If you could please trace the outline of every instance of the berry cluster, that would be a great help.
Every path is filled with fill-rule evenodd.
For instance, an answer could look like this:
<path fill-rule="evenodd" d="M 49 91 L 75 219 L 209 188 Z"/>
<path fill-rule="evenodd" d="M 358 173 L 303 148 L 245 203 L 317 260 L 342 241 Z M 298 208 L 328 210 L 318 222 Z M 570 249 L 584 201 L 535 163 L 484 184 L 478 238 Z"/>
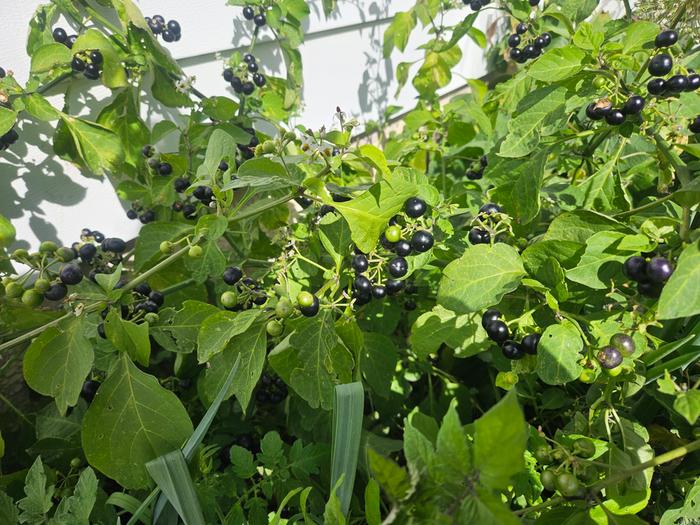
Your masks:
<path fill-rule="evenodd" d="M 13 299 L 19 299 L 28 306 L 37 307 L 45 300 L 52 301 L 62 300 L 68 293 L 67 286 L 80 284 L 84 277 L 83 268 L 78 264 L 79 260 L 84 267 L 90 268 L 88 278 L 95 282 L 97 274 L 113 272 L 127 246 L 124 240 L 117 238 L 106 238 L 100 232 L 83 229 L 81 235 L 81 241 L 75 243 L 70 247 L 60 247 L 50 240 L 42 242 L 37 253 L 30 253 L 24 249 L 17 249 L 10 255 L 11 259 L 29 267 L 30 271 L 20 278 L 4 277 L 3 282 L 6 297 Z M 53 268 L 57 265 L 62 265 L 58 271 Z M 30 278 L 35 278 L 34 282 L 30 284 Z"/>
<path fill-rule="evenodd" d="M 164 18 L 160 15 L 155 15 L 152 17 L 145 17 L 145 20 L 153 34 L 157 36 L 160 35 L 164 41 L 169 43 L 179 41 L 181 37 L 181 25 L 175 20 L 171 20 L 166 23 Z"/>
<path fill-rule="evenodd" d="M 660 78 L 669 74 L 673 68 L 673 58 L 668 52 L 661 52 L 651 58 L 648 65 L 648 71 L 651 76 L 656 77 L 651 79 L 647 85 L 648 92 L 653 95 L 660 96 L 672 96 L 677 95 L 684 91 L 691 92 L 700 88 L 700 76 L 691 70 L 688 70 L 688 75 L 680 74 L 676 74 L 666 79 Z M 672 47 L 678 40 L 678 35 L 676 31 L 670 30 L 666 30 L 658 34 L 655 40 L 655 47 L 659 49 Z"/>
<path fill-rule="evenodd" d="M 260 380 L 260 384 L 256 392 L 255 397 L 257 402 L 263 405 L 275 405 L 285 400 L 288 394 L 288 387 L 280 377 L 273 377 L 267 373 L 263 373 Z"/>
<path fill-rule="evenodd" d="M 147 145 L 142 148 L 142 155 L 147 159 L 147 164 L 153 174 L 164 176 L 168 176 L 172 174 L 173 168 L 171 164 L 161 160 L 159 156 L 157 155 L 154 147 L 150 145 Z"/>
<path fill-rule="evenodd" d="M 480 208 L 475 220 L 475 224 L 470 230 L 468 234 L 468 239 L 471 244 L 489 244 L 493 238 L 494 240 L 500 231 L 497 226 L 502 210 L 497 204 L 491 203 L 487 203 Z"/>
<path fill-rule="evenodd" d="M 152 289 L 151 286 L 144 282 L 134 287 L 132 296 L 134 300 L 131 304 L 121 304 L 120 309 L 121 317 L 137 323 L 144 322 L 152 323 L 158 321 L 157 311 L 164 305 L 165 297 L 162 292 Z M 104 323 L 100 323 L 97 327 L 98 335 L 106 340 L 106 335 Z M 109 312 L 109 307 L 101 311 L 101 318 L 105 320 Z"/>
<path fill-rule="evenodd" d="M 53 29 L 52 35 L 55 42 L 62 44 L 69 48 L 72 48 L 74 44 L 78 37 L 78 35 L 74 34 L 69 36 L 66 31 L 62 27 L 58 27 Z"/>
<path fill-rule="evenodd" d="M 369 258 L 365 253 L 357 252 L 352 259 L 352 267 L 356 274 L 353 284 L 353 293 L 356 305 L 366 304 L 373 299 L 382 299 L 389 295 L 395 295 L 403 289 L 406 283 L 402 279 L 409 271 L 407 256 L 426 252 L 434 246 L 434 238 L 432 233 L 422 228 L 422 224 L 407 223 L 401 216 L 394 216 L 381 237 L 380 242 L 383 248 L 393 254 L 388 257 Z M 425 201 L 417 197 L 410 197 L 404 204 L 404 216 L 410 220 L 420 219 L 427 211 L 428 207 Z M 384 284 L 373 283 L 365 274 L 370 270 L 370 262 L 382 262 L 389 258 L 386 269 L 390 277 Z M 374 268 L 372 274 L 378 279 L 381 275 L 380 268 Z M 404 239 L 404 229 L 410 236 L 410 240 Z M 403 229 L 400 222 L 406 223 Z"/>
<path fill-rule="evenodd" d="M 479 160 L 478 166 L 476 168 L 473 164 L 470 168 L 466 170 L 465 175 L 469 180 L 478 180 L 483 178 L 483 173 L 488 164 L 488 159 L 486 155 L 483 155 Z"/>
<path fill-rule="evenodd" d="M 538 464 L 544 466 L 539 477 L 544 490 L 552 492 L 556 491 L 565 497 L 583 498 L 585 494 L 585 484 L 592 483 L 598 480 L 600 474 L 595 464 L 589 460 L 596 455 L 596 447 L 590 439 L 582 437 L 574 439 L 569 446 L 558 443 L 554 448 L 546 444 L 540 445 L 533 451 L 533 455 Z"/>
<path fill-rule="evenodd" d="M 544 49 L 551 43 L 552 37 L 547 31 L 531 39 L 526 43 L 524 41 L 524 35 L 530 30 L 530 26 L 523 22 L 519 22 L 515 28 L 515 32 L 508 37 L 508 45 L 510 48 L 509 57 L 516 62 L 522 64 L 528 60 L 536 58 L 542 54 Z M 522 44 L 525 44 L 522 48 L 518 47 Z M 531 4 L 535 0 L 531 0 Z"/>
<path fill-rule="evenodd" d="M 597 101 L 590 104 L 586 107 L 586 116 L 592 120 L 600 120 L 604 118 L 609 125 L 617 126 L 622 124 L 625 120 L 625 116 L 639 115 L 645 106 L 646 102 L 642 96 L 636 95 L 631 95 L 624 103 L 621 108 L 614 108 L 610 100 L 606 98 Z"/>
<path fill-rule="evenodd" d="M 247 96 L 252 94 L 255 90 L 256 86 L 262 88 L 266 83 L 266 79 L 264 75 L 259 72 L 259 66 L 255 57 L 251 53 L 246 53 L 243 57 L 243 62 L 234 69 L 230 67 L 225 69 L 223 73 L 223 77 L 231 86 L 236 93 Z"/>
<path fill-rule="evenodd" d="M 220 297 L 221 304 L 228 310 L 235 311 L 239 311 L 253 308 L 255 305 L 259 306 L 264 305 L 267 301 L 267 295 L 259 284 L 251 278 L 245 277 L 243 271 L 238 267 L 233 266 L 226 268 L 223 274 L 223 281 L 228 285 L 234 287 L 234 290 L 228 290 L 222 293 Z"/>
<path fill-rule="evenodd" d="M 609 344 L 601 348 L 596 354 L 596 359 L 600 365 L 607 374 L 613 376 L 618 375 L 622 369 L 620 366 L 622 364 L 624 357 L 629 357 L 635 352 L 636 346 L 631 336 L 623 333 L 617 333 L 611 337 Z"/>
<path fill-rule="evenodd" d="M 71 67 L 74 72 L 82 72 L 86 79 L 97 80 L 100 76 L 103 63 L 103 54 L 98 50 L 93 50 L 91 51 L 86 51 L 75 54 L 71 62 Z"/>
<path fill-rule="evenodd" d="M 486 331 L 489 338 L 500 346 L 503 354 L 507 359 L 515 360 L 522 359 L 527 354 L 535 355 L 536 354 L 541 335 L 537 333 L 526 335 L 519 343 L 512 339 L 508 326 L 502 319 L 502 313 L 495 309 L 488 309 L 482 316 L 481 324 Z"/>
<path fill-rule="evenodd" d="M 481 8 L 491 3 L 491 0 L 462 0 L 465 5 L 469 5 L 471 9 L 471 10 L 476 12 L 480 10 Z"/>
<path fill-rule="evenodd" d="M 650 298 L 659 298 L 664 285 L 671 276 L 674 270 L 672 263 L 664 257 L 656 256 L 648 260 L 644 257 L 640 256 L 631 256 L 624 263 L 623 269 L 626 276 L 630 279 L 638 283 L 637 288 L 639 293 Z"/>
<path fill-rule="evenodd" d="M 252 6 L 247 5 L 243 9 L 242 13 L 244 18 L 247 20 L 252 20 L 256 27 L 262 27 L 266 25 L 267 21 L 264 10 L 260 9 L 257 14 Z"/>

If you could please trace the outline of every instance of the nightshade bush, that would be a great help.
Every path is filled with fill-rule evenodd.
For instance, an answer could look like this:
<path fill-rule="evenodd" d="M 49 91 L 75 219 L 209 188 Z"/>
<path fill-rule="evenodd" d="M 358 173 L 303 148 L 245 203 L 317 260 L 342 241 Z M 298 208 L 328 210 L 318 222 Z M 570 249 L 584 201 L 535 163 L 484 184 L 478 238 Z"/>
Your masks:
<path fill-rule="evenodd" d="M 142 14 L 132 0 L 56 0 L 40 7 L 30 23 L 31 76 L 22 87 L 5 64 L 0 72 L 0 141 L 3 157 L 19 164 L 25 123 L 50 123 L 53 152 L 88 175 L 109 177 L 131 218 L 144 224 L 133 243 L 91 229 L 88 221 L 72 245 L 43 241 L 36 252 L 15 248 L 13 224 L 0 215 L 0 385 L 1 427 L 0 524 L 268 523 L 687 524 L 699 521 L 700 313 L 700 95 L 700 48 L 693 34 L 693 3 L 671 3 L 638 19 L 626 3 L 626 17 L 613 21 L 590 0 L 471 2 L 422 0 L 394 17 L 384 34 L 384 54 L 406 50 L 415 30 L 429 34 L 421 61 L 398 63 L 399 90 L 410 81 L 419 95 L 398 133 L 385 128 L 396 107 L 366 128 L 379 136 L 374 145 L 353 141 L 358 122 L 336 107 L 333 130 L 289 126 L 300 105 L 302 26 L 310 11 L 303 0 L 228 0 L 253 35 L 248 51 L 230 55 L 221 71 L 229 96 L 202 95 L 161 44 L 189 37 L 186 21 Z M 437 92 L 450 83 L 466 37 L 486 48 L 488 38 L 473 25 L 478 16 L 495 9 L 501 15 L 490 47 L 491 81 L 469 80 L 470 91 L 443 104 Z M 80 107 L 56 107 L 45 96 L 67 92 L 83 76 L 110 89 L 110 98 L 93 121 L 79 116 Z M 287 77 L 274 77 L 255 53 L 255 43 L 264 33 L 277 40 Z M 154 101 L 180 111 L 181 120 L 146 126 L 141 109 Z M 457 11 L 462 21 L 446 26 L 444 14 Z M 326 15 L 336 9 L 333 1 L 323 0 Z"/>

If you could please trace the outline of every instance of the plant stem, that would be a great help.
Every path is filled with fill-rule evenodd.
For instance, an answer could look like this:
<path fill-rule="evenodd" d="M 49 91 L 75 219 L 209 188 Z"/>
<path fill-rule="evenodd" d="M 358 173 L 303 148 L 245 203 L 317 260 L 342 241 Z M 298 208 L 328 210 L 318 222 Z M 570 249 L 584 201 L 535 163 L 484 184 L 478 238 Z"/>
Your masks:
<path fill-rule="evenodd" d="M 195 279 L 187 279 L 180 282 L 165 288 L 165 289 L 161 290 L 162 294 L 166 295 L 174 293 L 191 285 L 195 283 Z"/>
<path fill-rule="evenodd" d="M 662 203 L 672 199 L 676 195 L 677 191 L 672 193 L 664 196 L 652 202 L 640 206 L 627 211 L 623 212 L 613 215 L 614 218 L 621 218 L 633 215 L 636 213 L 650 209 L 651 209 Z"/>
<path fill-rule="evenodd" d="M 623 0 L 626 15 L 626 19 L 631 22 L 632 20 L 632 11 L 629 0 Z"/>
<path fill-rule="evenodd" d="M 185 245 L 184 247 L 170 255 L 165 259 L 154 266 L 125 285 L 122 289 L 125 293 L 131 290 L 141 283 L 145 281 L 150 277 L 164 268 L 168 266 L 173 262 L 178 259 L 188 251 L 190 247 Z"/>

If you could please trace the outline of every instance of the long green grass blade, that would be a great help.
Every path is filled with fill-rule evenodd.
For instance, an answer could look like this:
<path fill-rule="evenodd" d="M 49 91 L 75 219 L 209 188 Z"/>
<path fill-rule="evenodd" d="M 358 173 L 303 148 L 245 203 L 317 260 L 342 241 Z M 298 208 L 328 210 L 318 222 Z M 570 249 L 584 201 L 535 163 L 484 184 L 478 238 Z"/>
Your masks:
<path fill-rule="evenodd" d="M 335 386 L 333 424 L 332 466 L 331 473 L 331 488 L 335 487 L 342 476 L 342 484 L 338 487 L 337 494 L 343 515 L 347 515 L 352 496 L 356 472 L 362 429 L 364 398 L 363 388 L 361 382 L 356 382 Z"/>
<path fill-rule="evenodd" d="M 107 499 L 106 503 L 124 510 L 128 512 L 138 520 L 147 525 L 151 523 L 151 516 L 150 512 L 146 507 L 143 511 L 139 511 L 142 504 L 140 500 L 128 494 L 121 492 L 112 493 Z"/>
<path fill-rule="evenodd" d="M 146 468 L 153 479 L 186 525 L 205 525 L 204 518 L 190 474 L 186 460 L 181 449 L 161 456 L 147 463 Z"/>

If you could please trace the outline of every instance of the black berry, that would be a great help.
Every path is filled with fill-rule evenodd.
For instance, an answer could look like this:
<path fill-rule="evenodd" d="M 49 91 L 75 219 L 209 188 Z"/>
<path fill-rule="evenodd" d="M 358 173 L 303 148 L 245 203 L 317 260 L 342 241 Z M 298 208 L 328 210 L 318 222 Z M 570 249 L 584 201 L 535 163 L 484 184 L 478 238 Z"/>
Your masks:
<path fill-rule="evenodd" d="M 487 216 L 492 214 L 501 213 L 502 209 L 497 204 L 491 203 L 487 203 L 482 206 L 479 210 L 479 215 L 487 215 Z"/>
<path fill-rule="evenodd" d="M 76 56 L 74 56 L 71 62 L 71 67 L 73 71 L 77 72 L 81 72 L 85 70 L 86 65 L 84 61 L 80 58 Z"/>
<path fill-rule="evenodd" d="M 417 197 L 411 197 L 405 202 L 404 207 L 404 211 L 406 215 L 412 218 L 416 218 L 420 217 L 425 214 L 427 210 L 427 206 L 426 202 L 421 199 Z"/>
<path fill-rule="evenodd" d="M 696 134 L 700 133 L 700 116 L 696 116 L 691 122 L 688 127 L 689 131 L 690 131 L 695 134 Z"/>
<path fill-rule="evenodd" d="M 223 72 L 223 77 L 225 81 L 230 83 L 232 80 L 234 76 L 233 71 L 231 68 L 226 68 Z"/>
<path fill-rule="evenodd" d="M 621 353 L 618 349 L 613 346 L 606 346 L 599 350 L 596 357 L 602 367 L 606 369 L 612 369 L 617 367 L 622 363 L 623 357 Z"/>
<path fill-rule="evenodd" d="M 244 6 L 242 15 L 243 13 L 244 18 L 248 20 L 252 20 L 255 15 L 253 8 L 250 6 Z"/>
<path fill-rule="evenodd" d="M 625 116 L 621 110 L 617 109 L 612 109 L 605 117 L 606 122 L 611 125 L 617 126 L 623 123 L 625 119 Z"/>
<path fill-rule="evenodd" d="M 156 217 L 156 213 L 152 210 L 148 210 L 139 216 L 140 223 L 146 224 L 155 221 Z"/>
<path fill-rule="evenodd" d="M 539 342 L 541 338 L 540 334 L 534 333 L 536 334 L 529 334 L 524 337 L 521 343 L 521 347 L 526 353 L 534 355 L 537 351 L 537 347 Z"/>
<path fill-rule="evenodd" d="M 648 72 L 653 76 L 664 76 L 670 72 L 673 66 L 673 61 L 671 56 L 665 53 L 660 53 L 651 58 L 648 68 Z"/>
<path fill-rule="evenodd" d="M 65 43 L 68 37 L 68 36 L 66 32 L 63 28 L 58 27 L 53 30 L 52 35 L 55 42 L 60 43 Z"/>
<path fill-rule="evenodd" d="M 50 286 L 48 290 L 44 293 L 44 297 L 48 300 L 53 301 L 57 301 L 63 299 L 67 294 L 67 289 L 64 283 L 57 283 Z"/>
<path fill-rule="evenodd" d="M 518 62 L 521 60 L 522 56 L 522 51 L 518 48 L 516 47 L 509 50 L 509 57 L 515 61 Z"/>
<path fill-rule="evenodd" d="M 507 42 L 509 47 L 513 48 L 517 48 L 522 40 L 518 34 L 511 34 L 509 37 Z"/>
<path fill-rule="evenodd" d="M 636 95 L 629 97 L 623 106 L 622 110 L 624 114 L 628 115 L 632 115 L 637 114 L 641 112 L 645 105 L 645 100 L 643 97 Z"/>
<path fill-rule="evenodd" d="M 394 244 L 394 252 L 401 257 L 405 257 L 411 254 L 412 250 L 411 244 L 405 240 L 401 240 Z"/>
<path fill-rule="evenodd" d="M 172 174 L 173 169 L 171 164 L 166 162 L 161 162 L 158 166 L 158 173 L 163 176 L 167 176 L 171 174 Z"/>
<path fill-rule="evenodd" d="M 658 48 L 670 47 L 674 45 L 678 40 L 678 35 L 676 31 L 670 30 L 665 30 L 658 34 L 655 40 L 655 47 Z"/>
<path fill-rule="evenodd" d="M 503 321 L 499 320 L 495 320 L 487 324 L 485 329 L 490 339 L 491 339 L 497 343 L 502 343 L 508 339 L 510 335 L 507 325 Z"/>
<path fill-rule="evenodd" d="M 126 242 L 119 238 L 107 238 L 101 244 L 103 251 L 106 251 L 116 253 L 123 253 L 126 249 Z"/>
<path fill-rule="evenodd" d="M 665 257 L 654 257 L 646 264 L 646 277 L 653 283 L 661 284 L 667 281 L 673 273 L 673 266 Z"/>
<path fill-rule="evenodd" d="M 253 76 L 253 81 L 255 85 L 259 87 L 263 87 L 266 83 L 266 79 L 263 75 L 259 73 L 255 73 Z"/>
<path fill-rule="evenodd" d="M 369 264 L 366 256 L 362 254 L 357 254 L 353 256 L 352 262 L 352 266 L 355 271 L 359 273 L 365 272 L 368 268 Z"/>
<path fill-rule="evenodd" d="M 655 78 L 650 80 L 647 84 L 647 89 L 650 94 L 655 95 L 660 95 L 664 93 L 665 89 L 665 84 L 666 84 L 664 80 L 659 78 Z"/>
<path fill-rule="evenodd" d="M 226 284 L 230 285 L 234 285 L 243 278 L 243 273 L 241 269 L 237 267 L 227 267 L 223 274 L 223 279 Z"/>
<path fill-rule="evenodd" d="M 90 59 L 91 62 L 96 65 L 99 66 L 103 63 L 103 56 L 100 51 L 96 50 L 92 50 L 89 55 Z"/>
<path fill-rule="evenodd" d="M 626 276 L 633 281 L 640 282 L 646 280 L 646 268 L 647 264 L 645 259 L 640 256 L 633 256 L 624 261 L 623 270 Z"/>
<path fill-rule="evenodd" d="M 255 86 L 252 82 L 248 81 L 247 81 L 242 84 L 242 88 L 241 89 L 243 94 L 246 95 L 250 95 L 254 92 Z"/>
<path fill-rule="evenodd" d="M 386 287 L 386 291 L 388 295 L 394 295 L 398 293 L 403 289 L 405 285 L 405 281 L 391 279 L 386 281 L 385 285 Z"/>
<path fill-rule="evenodd" d="M 190 183 L 187 179 L 183 178 L 177 178 L 173 183 L 176 192 L 181 193 L 185 191 L 190 185 Z"/>
<path fill-rule="evenodd" d="M 60 270 L 59 276 L 62 282 L 67 285 L 74 285 L 79 283 L 83 278 L 83 274 L 81 270 L 78 266 L 72 265 L 66 265 Z"/>
<path fill-rule="evenodd" d="M 389 274 L 393 277 L 398 278 L 405 276 L 408 271 L 408 264 L 405 258 L 401 257 L 396 257 L 389 262 L 388 269 Z"/>
<path fill-rule="evenodd" d="M 414 250 L 420 253 L 426 252 L 432 248 L 434 244 L 434 239 L 431 233 L 424 230 L 420 230 L 415 232 L 412 236 L 411 241 L 411 245 Z"/>
<path fill-rule="evenodd" d="M 501 316 L 501 312 L 495 309 L 487 309 L 482 316 L 481 323 L 483 328 L 485 329 L 487 325 L 494 321 L 500 320 Z"/>
<path fill-rule="evenodd" d="M 319 312 L 320 304 L 318 298 L 313 294 L 313 300 L 311 306 L 300 306 L 299 308 L 301 313 L 306 317 L 313 317 Z"/>
<path fill-rule="evenodd" d="M 490 234 L 485 230 L 478 228 L 473 228 L 469 231 L 468 238 L 471 244 L 486 244 L 490 243 Z"/>
<path fill-rule="evenodd" d="M 93 259 L 97 252 L 97 248 L 92 243 L 88 243 L 81 246 L 78 250 L 78 254 L 83 262 L 89 263 Z"/>
<path fill-rule="evenodd" d="M 385 298 L 387 294 L 387 290 L 385 286 L 381 285 L 375 285 L 372 289 L 372 296 L 376 299 L 381 299 Z"/>
<path fill-rule="evenodd" d="M 266 17 L 264 13 L 259 13 L 253 17 L 253 21 L 254 23 L 257 27 L 261 27 L 265 25 L 266 23 Z"/>
<path fill-rule="evenodd" d="M 502 353 L 507 359 L 514 360 L 522 359 L 526 353 L 521 346 L 516 341 L 508 340 L 503 342 L 501 346 Z"/>
<path fill-rule="evenodd" d="M 520 35 L 524 34 L 528 31 L 529 27 L 526 23 L 520 22 L 516 27 L 516 33 Z"/>
<path fill-rule="evenodd" d="M 134 291 L 144 296 L 144 297 L 149 296 L 152 290 L 150 286 L 147 282 L 143 282 L 134 287 Z"/>
<path fill-rule="evenodd" d="M 92 63 L 86 65 L 84 72 L 84 76 L 89 79 L 91 80 L 95 80 L 99 78 L 99 74 L 100 74 L 98 66 Z"/>
<path fill-rule="evenodd" d="M 679 93 L 686 90 L 688 83 L 688 78 L 683 75 L 678 74 L 672 76 L 666 80 L 665 86 L 665 90 L 672 93 Z"/>

